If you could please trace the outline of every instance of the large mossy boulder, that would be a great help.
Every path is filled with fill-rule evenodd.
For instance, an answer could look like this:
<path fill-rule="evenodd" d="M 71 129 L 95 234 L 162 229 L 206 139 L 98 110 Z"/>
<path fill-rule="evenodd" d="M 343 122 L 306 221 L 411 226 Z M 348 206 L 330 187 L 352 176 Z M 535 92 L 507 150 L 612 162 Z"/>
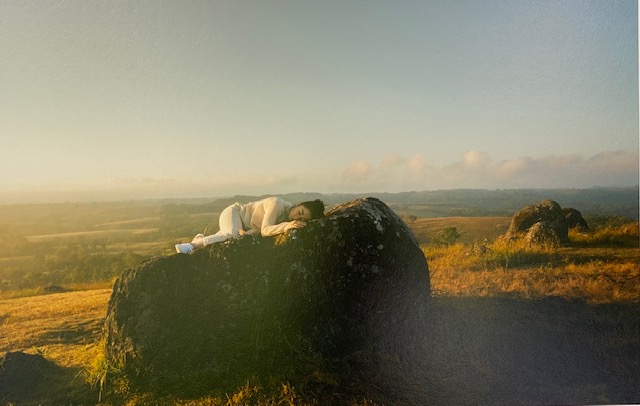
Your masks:
<path fill-rule="evenodd" d="M 430 294 L 430 284 L 427 262 L 412 233 L 394 212 L 378 199 L 366 198 L 332 208 L 325 218 L 310 221 L 306 227 L 277 237 L 241 237 L 200 249 L 190 254 L 154 258 L 126 271 L 116 283 L 109 304 L 105 323 L 107 360 L 112 364 L 120 366 L 133 385 L 161 388 L 171 393 L 203 393 L 216 388 L 231 389 L 243 384 L 249 376 L 296 381 L 325 368 L 364 368 L 362 360 L 372 354 L 378 357 L 410 358 Z"/>

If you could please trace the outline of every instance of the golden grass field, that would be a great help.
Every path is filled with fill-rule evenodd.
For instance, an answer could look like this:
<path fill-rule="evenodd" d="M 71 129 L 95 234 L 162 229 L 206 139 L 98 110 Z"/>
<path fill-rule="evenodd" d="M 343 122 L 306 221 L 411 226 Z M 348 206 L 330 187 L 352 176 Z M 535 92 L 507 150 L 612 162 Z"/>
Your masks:
<path fill-rule="evenodd" d="M 93 357 L 92 350 L 102 329 L 102 320 L 105 316 L 108 299 L 112 289 L 93 289 L 87 290 L 0 300 L 0 325 L 3 331 L 9 333 L 0 335 L 0 353 L 19 350 L 41 353 L 61 366 L 78 368 L 89 364 Z"/>
<path fill-rule="evenodd" d="M 419 243 L 425 244 L 442 229 L 449 227 L 455 227 L 461 235 L 459 242 L 468 244 L 480 240 L 488 239 L 493 240 L 507 231 L 510 225 L 511 217 L 439 217 L 437 218 L 417 218 L 415 221 L 406 221 L 413 231 Z"/>
<path fill-rule="evenodd" d="M 530 251 L 524 259 L 494 258 L 500 254 L 489 252 L 481 256 L 468 253 L 473 247 L 457 245 L 443 249 L 429 247 L 425 249 L 431 273 L 432 287 L 432 294 L 436 296 L 506 296 L 533 299 L 548 297 L 560 297 L 571 300 L 581 300 L 590 303 L 608 303 L 620 301 L 640 301 L 640 257 L 637 248 L 576 249 L 564 248 L 553 250 Z"/>
<path fill-rule="evenodd" d="M 509 245 L 496 238 L 508 228 L 509 219 L 502 217 L 480 218 L 461 218 L 418 219 L 410 224 L 421 244 L 429 265 L 435 309 L 443 311 L 433 320 L 440 332 L 433 339 L 448 349 L 441 355 L 434 355 L 434 364 L 444 372 L 457 362 L 457 350 L 469 351 L 479 345 L 479 341 L 462 342 L 460 348 L 451 347 L 448 329 L 474 328 L 486 335 L 479 339 L 495 352 L 488 335 L 499 334 L 475 324 L 486 308 L 508 310 L 510 305 L 522 312 L 532 311 L 527 304 L 550 298 L 561 298 L 578 303 L 570 309 L 585 318 L 581 323 L 587 325 L 595 310 L 620 305 L 635 318 L 640 300 L 640 258 L 637 223 L 624 229 L 625 243 L 612 244 L 594 233 L 592 237 L 571 234 L 573 246 L 558 248 L 530 248 L 520 245 Z M 24 291 L 25 297 L 11 298 L 10 293 L 0 297 L 0 356 L 12 350 L 41 355 L 69 371 L 72 381 L 64 390 L 79 393 L 81 403 L 97 402 L 97 391 L 87 392 L 88 382 L 94 380 L 101 352 L 100 341 L 102 324 L 111 290 L 110 283 L 86 286 L 76 286 L 74 291 L 37 296 L 37 291 Z M 191 403 L 187 400 L 171 399 L 172 404 L 306 404 L 310 402 L 285 383 L 279 387 L 265 391 L 249 383 L 234 394 L 197 400 Z M 600 318 L 593 323 L 601 322 L 612 331 L 592 340 L 614 354 L 619 343 L 638 347 L 638 332 L 626 331 L 622 338 L 614 322 L 607 321 L 606 316 L 597 313 Z M 600 385 L 576 383 L 568 389 L 576 392 L 579 399 L 611 401 L 609 392 Z M 430 237 L 446 227 L 456 227 L 461 233 L 460 241 L 450 246 L 438 246 L 426 244 Z M 464 367 L 499 382 L 498 371 L 491 372 L 490 358 L 478 355 L 473 366 Z M 428 376 L 441 383 L 448 380 L 464 385 L 464 374 L 457 378 L 444 373 Z M 144 404 L 157 401 L 141 395 L 128 398 L 129 404 Z M 554 388 L 548 396 L 561 396 L 564 388 Z M 513 321 L 509 316 L 504 319 L 491 319 L 491 323 L 505 323 Z M 352 404 L 374 404 L 370 401 L 353 399 Z M 550 329 L 548 320 L 542 318 L 536 322 Z M 528 392 L 517 393 L 526 404 Z M 449 324 L 464 319 L 464 326 Z M 454 319 L 443 320 L 441 314 L 447 314 Z M 486 400 L 479 403 L 491 404 L 491 395 Z M 629 366 L 625 365 L 620 369 L 625 373 Z M 470 399 L 460 398 L 462 404 Z"/>

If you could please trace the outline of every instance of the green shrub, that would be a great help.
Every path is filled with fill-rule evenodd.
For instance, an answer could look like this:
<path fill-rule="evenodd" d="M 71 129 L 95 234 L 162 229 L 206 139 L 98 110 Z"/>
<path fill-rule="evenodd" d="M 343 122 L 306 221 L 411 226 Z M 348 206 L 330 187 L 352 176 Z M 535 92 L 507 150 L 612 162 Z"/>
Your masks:
<path fill-rule="evenodd" d="M 460 239 L 461 235 L 458 231 L 456 227 L 448 227 L 443 229 L 432 239 L 431 243 L 435 245 L 445 246 L 449 246 L 454 244 Z"/>

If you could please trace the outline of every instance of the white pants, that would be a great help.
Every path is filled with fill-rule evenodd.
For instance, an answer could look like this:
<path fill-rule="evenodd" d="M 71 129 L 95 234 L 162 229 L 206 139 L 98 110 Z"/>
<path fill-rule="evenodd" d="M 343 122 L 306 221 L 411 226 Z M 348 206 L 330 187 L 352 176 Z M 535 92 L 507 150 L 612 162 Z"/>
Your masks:
<path fill-rule="evenodd" d="M 204 244 L 207 245 L 218 242 L 224 241 L 228 239 L 239 235 L 240 230 L 242 230 L 243 226 L 240 214 L 241 205 L 238 203 L 234 203 L 233 205 L 229 206 L 222 211 L 219 217 L 219 226 L 220 230 L 216 233 L 212 235 L 206 236 L 203 239 Z"/>

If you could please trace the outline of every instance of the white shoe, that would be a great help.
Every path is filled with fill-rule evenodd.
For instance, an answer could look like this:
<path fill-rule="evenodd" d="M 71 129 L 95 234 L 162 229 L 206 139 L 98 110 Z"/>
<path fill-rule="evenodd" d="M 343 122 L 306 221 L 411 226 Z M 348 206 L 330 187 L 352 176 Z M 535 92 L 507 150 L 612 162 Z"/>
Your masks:
<path fill-rule="evenodd" d="M 176 244 L 175 246 L 177 253 L 187 254 L 193 251 L 194 249 L 192 244 L 188 243 L 183 243 L 181 244 Z"/>
<path fill-rule="evenodd" d="M 192 245 L 197 246 L 204 246 L 204 235 L 202 234 L 197 234 L 193 239 L 191 242 Z"/>

